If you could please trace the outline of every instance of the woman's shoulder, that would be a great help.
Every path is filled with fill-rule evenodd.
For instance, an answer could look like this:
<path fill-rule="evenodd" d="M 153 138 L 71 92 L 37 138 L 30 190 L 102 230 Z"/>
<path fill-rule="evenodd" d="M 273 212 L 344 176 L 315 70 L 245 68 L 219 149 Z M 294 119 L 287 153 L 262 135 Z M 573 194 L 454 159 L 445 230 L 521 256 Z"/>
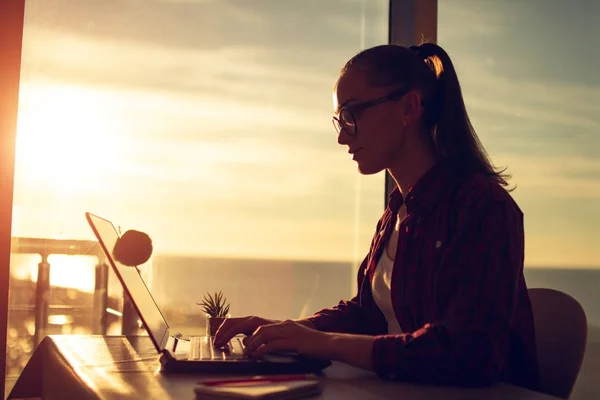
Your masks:
<path fill-rule="evenodd" d="M 519 208 L 512 196 L 508 188 L 500 183 L 495 177 L 479 173 L 463 174 L 457 179 L 453 190 L 455 198 L 454 200 L 463 203 L 471 204 L 480 203 L 486 203 L 490 205 L 498 205 L 503 204 L 510 207 Z"/>

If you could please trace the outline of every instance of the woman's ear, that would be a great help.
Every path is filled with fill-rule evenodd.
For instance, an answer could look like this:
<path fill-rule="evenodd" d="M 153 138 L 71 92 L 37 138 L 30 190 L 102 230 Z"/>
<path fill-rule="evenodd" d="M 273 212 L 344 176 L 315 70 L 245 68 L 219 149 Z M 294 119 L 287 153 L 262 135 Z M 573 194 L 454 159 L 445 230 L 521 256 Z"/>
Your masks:
<path fill-rule="evenodd" d="M 423 111 L 422 105 L 422 101 L 420 93 L 416 91 L 409 91 L 404 97 L 403 117 L 407 124 L 411 124 L 420 119 Z"/>

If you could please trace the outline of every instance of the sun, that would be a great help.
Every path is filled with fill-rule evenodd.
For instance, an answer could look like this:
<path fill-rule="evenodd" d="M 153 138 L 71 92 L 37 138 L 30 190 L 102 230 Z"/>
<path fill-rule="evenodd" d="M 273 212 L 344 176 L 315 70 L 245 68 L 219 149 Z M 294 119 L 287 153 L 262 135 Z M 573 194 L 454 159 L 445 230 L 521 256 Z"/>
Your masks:
<path fill-rule="evenodd" d="M 94 183 L 94 178 L 108 174 L 116 168 L 121 155 L 124 135 L 123 119 L 111 99 L 110 93 L 89 87 L 51 83 L 24 83 L 21 88 L 16 143 L 16 169 L 35 180 L 36 184 L 50 185 L 54 194 L 67 196 L 89 189 Z"/>

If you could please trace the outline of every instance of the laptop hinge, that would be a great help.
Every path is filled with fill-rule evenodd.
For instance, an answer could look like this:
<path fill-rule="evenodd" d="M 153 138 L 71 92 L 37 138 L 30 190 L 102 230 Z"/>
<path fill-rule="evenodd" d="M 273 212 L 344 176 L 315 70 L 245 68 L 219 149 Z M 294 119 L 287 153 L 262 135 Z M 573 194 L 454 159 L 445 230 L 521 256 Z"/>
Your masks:
<path fill-rule="evenodd" d="M 168 336 L 167 341 L 165 348 L 174 353 L 176 352 L 178 346 L 180 341 L 188 341 L 188 339 L 184 338 L 182 334 L 181 333 L 177 333 L 177 334 Z"/>

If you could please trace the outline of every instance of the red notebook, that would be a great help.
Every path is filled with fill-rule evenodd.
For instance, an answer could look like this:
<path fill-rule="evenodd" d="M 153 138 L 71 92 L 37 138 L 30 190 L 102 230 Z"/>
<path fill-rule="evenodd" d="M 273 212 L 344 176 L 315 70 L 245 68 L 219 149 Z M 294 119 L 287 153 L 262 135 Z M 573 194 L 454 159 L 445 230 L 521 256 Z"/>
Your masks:
<path fill-rule="evenodd" d="M 308 375 L 289 375 L 281 376 L 275 375 L 271 376 L 233 377 L 226 378 L 210 379 L 199 381 L 195 389 L 196 399 L 221 399 L 225 398 L 236 399 L 279 399 L 288 400 L 299 399 L 319 395 L 323 390 L 322 382 L 314 375 L 310 374 Z"/>

